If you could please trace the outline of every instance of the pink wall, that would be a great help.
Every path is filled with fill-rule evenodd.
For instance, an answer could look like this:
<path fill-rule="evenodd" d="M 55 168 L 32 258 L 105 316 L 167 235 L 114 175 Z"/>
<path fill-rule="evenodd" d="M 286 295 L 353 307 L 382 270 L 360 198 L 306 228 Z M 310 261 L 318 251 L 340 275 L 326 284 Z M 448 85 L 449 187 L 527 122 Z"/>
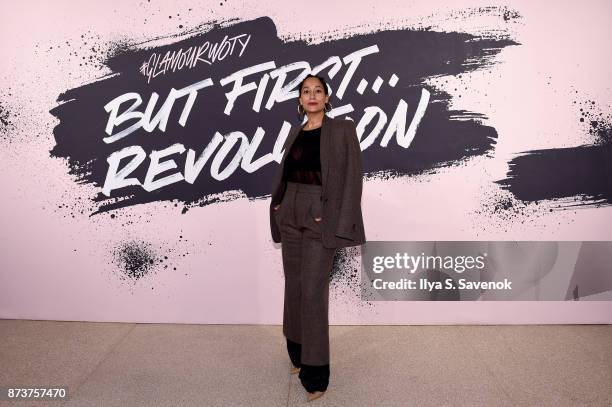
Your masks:
<path fill-rule="evenodd" d="M 0 154 L 0 224 L 2 228 L 0 278 L 0 318 L 98 321 L 281 324 L 283 285 L 280 250 L 271 240 L 268 223 L 268 200 L 249 201 L 245 197 L 189 210 L 185 215 L 173 204 L 154 203 L 129 207 L 116 212 L 115 220 L 108 213 L 89 217 L 98 188 L 74 182 L 63 161 L 49 157 L 56 120 L 48 113 L 59 94 L 108 73 L 97 67 L 79 65 L 120 41 L 140 41 L 177 33 L 211 19 L 251 19 L 266 15 L 274 20 L 281 38 L 295 38 L 307 31 L 316 39 L 329 33 L 369 32 L 378 28 L 405 28 L 431 26 L 433 30 L 478 33 L 503 26 L 522 45 L 503 49 L 491 71 L 479 71 L 457 78 L 438 78 L 430 83 L 454 95 L 454 108 L 484 113 L 500 135 L 492 157 L 479 157 L 439 171 L 410 178 L 367 181 L 364 186 L 363 210 L 367 240 L 612 240 L 612 206 L 550 212 L 546 203 L 526 206 L 523 214 L 491 211 L 486 203 L 507 195 L 492 182 L 506 177 L 507 163 L 519 151 L 575 146 L 593 142 L 578 119 L 581 102 L 592 101 L 604 111 L 610 111 L 612 52 L 610 48 L 612 4 L 606 1 L 577 2 L 383 1 L 372 3 L 314 1 L 307 10 L 303 4 L 271 1 L 250 5 L 228 2 L 119 2 L 20 2 L 5 6 L 0 45 L 3 54 L 0 92 L 3 108 L 9 112 L 11 124 L 1 133 Z M 356 294 L 333 286 L 330 307 L 330 324 L 461 324 L 612 323 L 612 303 L 605 301 L 554 302 L 466 302 L 462 303 L 388 302 L 361 304 Z M 119 278 L 111 254 L 116 245 L 131 239 L 146 241 L 167 257 L 169 266 L 132 284 Z M 507 23 L 496 13 L 475 12 L 475 7 L 502 5 L 519 12 L 523 18 Z"/>

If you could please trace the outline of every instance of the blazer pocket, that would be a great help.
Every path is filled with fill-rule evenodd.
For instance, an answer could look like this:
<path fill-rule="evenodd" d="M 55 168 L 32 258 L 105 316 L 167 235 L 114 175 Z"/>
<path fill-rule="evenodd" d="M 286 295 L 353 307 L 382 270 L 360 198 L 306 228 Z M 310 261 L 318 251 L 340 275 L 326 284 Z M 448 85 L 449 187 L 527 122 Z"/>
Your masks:
<path fill-rule="evenodd" d="M 315 223 L 319 223 L 322 222 L 322 215 L 323 213 L 321 201 L 318 199 L 314 199 L 311 205 L 310 206 L 310 216 Z"/>
<path fill-rule="evenodd" d="M 283 207 L 283 205 L 280 205 L 276 210 L 272 209 L 274 219 L 275 218 L 278 222 L 278 220 L 280 217 L 281 212 Z"/>

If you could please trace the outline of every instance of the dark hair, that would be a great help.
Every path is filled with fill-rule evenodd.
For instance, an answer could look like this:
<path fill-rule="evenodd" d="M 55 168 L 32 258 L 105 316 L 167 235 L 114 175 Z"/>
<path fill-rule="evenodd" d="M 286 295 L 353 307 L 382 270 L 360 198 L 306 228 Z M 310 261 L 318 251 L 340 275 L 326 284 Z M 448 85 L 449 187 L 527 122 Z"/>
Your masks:
<path fill-rule="evenodd" d="M 326 82 L 324 78 L 320 76 L 309 74 L 300 82 L 299 86 L 298 99 L 301 95 L 301 93 L 305 80 L 312 77 L 316 78 L 320 81 L 323 86 L 325 94 L 325 95 L 329 95 L 327 86 Z"/>
<path fill-rule="evenodd" d="M 328 90 L 327 84 L 324 78 L 321 76 L 310 74 L 308 74 L 300 83 L 298 89 L 298 101 L 301 96 L 301 93 L 305 80 L 313 77 L 318 79 L 321 83 L 323 87 L 325 95 L 327 96 L 329 95 Z M 303 119 L 304 115 L 304 111 L 300 112 L 299 111 L 299 101 L 298 104 L 298 112 L 300 119 Z M 331 103 L 330 105 L 330 110 L 331 108 Z M 326 107 L 327 109 L 327 105 L 326 103 Z"/>

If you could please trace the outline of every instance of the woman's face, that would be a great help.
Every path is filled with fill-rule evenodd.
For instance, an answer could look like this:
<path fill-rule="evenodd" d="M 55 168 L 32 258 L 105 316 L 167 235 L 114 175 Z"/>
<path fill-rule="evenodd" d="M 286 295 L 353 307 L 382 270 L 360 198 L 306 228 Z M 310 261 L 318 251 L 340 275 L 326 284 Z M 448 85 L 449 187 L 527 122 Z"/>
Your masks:
<path fill-rule="evenodd" d="M 303 107 L 306 114 L 311 113 L 316 113 L 322 111 L 329 99 L 324 90 L 323 85 L 319 79 L 313 77 L 309 77 L 304 81 L 299 99 L 299 102 Z"/>

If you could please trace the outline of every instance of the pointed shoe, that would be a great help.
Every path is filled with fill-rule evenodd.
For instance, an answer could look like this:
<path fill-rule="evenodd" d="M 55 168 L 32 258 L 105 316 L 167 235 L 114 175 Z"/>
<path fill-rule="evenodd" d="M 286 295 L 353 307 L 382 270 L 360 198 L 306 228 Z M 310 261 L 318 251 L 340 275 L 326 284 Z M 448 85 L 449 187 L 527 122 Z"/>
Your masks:
<path fill-rule="evenodd" d="M 321 397 L 322 396 L 326 393 L 325 392 L 317 391 L 311 393 L 309 392 L 308 391 L 307 401 L 309 402 Z"/>

